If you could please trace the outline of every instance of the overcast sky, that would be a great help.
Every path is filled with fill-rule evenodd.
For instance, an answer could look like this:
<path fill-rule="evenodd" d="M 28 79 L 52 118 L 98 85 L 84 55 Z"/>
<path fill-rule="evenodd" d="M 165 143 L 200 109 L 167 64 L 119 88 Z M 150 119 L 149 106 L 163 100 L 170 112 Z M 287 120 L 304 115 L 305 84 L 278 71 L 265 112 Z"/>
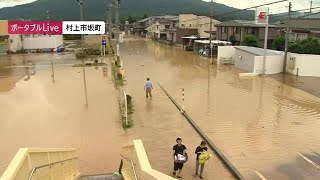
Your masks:
<path fill-rule="evenodd" d="M 266 4 L 264 3 L 279 1 L 277 0 L 212 0 L 215 2 L 228 5 L 229 6 L 239 8 L 245 8 L 257 5 Z M 36 0 L 0 0 L 0 8 L 5 7 L 9 7 L 21 4 L 28 3 L 35 1 Z M 289 0 L 292 2 L 293 10 L 308 8 L 310 7 L 310 0 Z M 286 5 L 287 7 L 288 3 L 289 2 L 282 2 L 284 3 L 280 3 L 273 5 L 270 6 L 271 11 L 270 12 L 272 13 L 283 12 L 287 11 Z M 315 6 L 320 6 L 320 0 L 313 0 L 314 7 Z M 204 0 L 207 1 L 212 1 L 210 0 Z"/>

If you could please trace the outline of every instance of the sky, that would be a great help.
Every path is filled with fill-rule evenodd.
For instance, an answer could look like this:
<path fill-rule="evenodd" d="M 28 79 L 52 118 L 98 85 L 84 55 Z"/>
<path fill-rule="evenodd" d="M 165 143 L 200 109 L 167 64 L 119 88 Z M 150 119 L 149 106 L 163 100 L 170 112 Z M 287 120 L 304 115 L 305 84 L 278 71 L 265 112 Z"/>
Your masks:
<path fill-rule="evenodd" d="M 233 7 L 242 9 L 245 8 L 258 5 L 264 4 L 266 3 L 278 1 L 279 0 L 212 0 L 215 2 L 227 5 Z M 36 0 L 0 0 L 0 8 L 7 7 L 11 7 L 17 5 L 28 3 L 35 1 Z M 310 0 L 290 0 L 292 3 L 292 9 L 295 10 L 309 8 L 310 6 Z M 273 5 L 270 6 L 270 13 L 277 13 L 286 12 L 287 10 L 288 2 L 282 2 L 284 3 L 280 3 Z M 320 6 L 320 0 L 313 0 L 313 6 Z M 212 1 L 210 0 L 203 0 L 206 1 Z"/>

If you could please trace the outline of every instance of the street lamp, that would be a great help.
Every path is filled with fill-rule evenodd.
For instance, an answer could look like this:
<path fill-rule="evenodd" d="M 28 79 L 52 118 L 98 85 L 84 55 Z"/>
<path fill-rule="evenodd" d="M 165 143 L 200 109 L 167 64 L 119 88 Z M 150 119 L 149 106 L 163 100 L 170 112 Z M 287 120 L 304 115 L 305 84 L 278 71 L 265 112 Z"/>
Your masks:
<path fill-rule="evenodd" d="M 213 54 L 212 49 L 213 48 L 212 41 L 212 23 L 213 9 L 213 0 L 211 0 L 211 4 L 210 8 L 211 6 L 210 13 L 210 51 L 211 61 L 213 65 L 213 56 L 212 58 Z"/>
<path fill-rule="evenodd" d="M 80 21 L 83 21 L 83 0 L 77 0 L 78 4 L 80 8 Z M 83 34 L 81 34 L 81 48 L 83 52 Z"/>
<path fill-rule="evenodd" d="M 84 88 L 85 94 L 86 106 L 88 106 L 87 88 L 86 81 L 86 77 L 85 66 L 84 59 L 82 59 L 83 74 Z M 80 8 L 80 20 L 83 21 L 83 0 L 77 0 L 78 4 Z M 84 53 L 83 50 L 83 34 L 81 34 L 81 49 L 82 53 Z"/>

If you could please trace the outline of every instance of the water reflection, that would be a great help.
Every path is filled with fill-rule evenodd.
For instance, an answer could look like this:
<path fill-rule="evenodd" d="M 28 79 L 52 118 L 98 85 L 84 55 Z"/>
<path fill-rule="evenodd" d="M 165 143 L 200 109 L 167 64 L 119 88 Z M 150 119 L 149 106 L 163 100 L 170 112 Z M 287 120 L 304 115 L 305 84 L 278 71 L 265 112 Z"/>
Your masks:
<path fill-rule="evenodd" d="M 55 74 L 53 61 L 51 58 L 51 73 L 52 83 L 55 83 Z"/>

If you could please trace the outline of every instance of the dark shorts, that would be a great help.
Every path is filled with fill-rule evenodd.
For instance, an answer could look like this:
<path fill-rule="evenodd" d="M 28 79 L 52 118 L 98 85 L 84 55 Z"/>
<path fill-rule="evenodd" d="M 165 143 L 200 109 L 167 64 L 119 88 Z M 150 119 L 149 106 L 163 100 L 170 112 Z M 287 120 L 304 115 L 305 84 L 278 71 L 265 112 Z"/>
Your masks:
<path fill-rule="evenodd" d="M 182 163 L 176 163 L 175 161 L 174 166 L 174 170 L 176 171 L 180 169 L 181 170 L 182 169 L 184 164 Z"/>

